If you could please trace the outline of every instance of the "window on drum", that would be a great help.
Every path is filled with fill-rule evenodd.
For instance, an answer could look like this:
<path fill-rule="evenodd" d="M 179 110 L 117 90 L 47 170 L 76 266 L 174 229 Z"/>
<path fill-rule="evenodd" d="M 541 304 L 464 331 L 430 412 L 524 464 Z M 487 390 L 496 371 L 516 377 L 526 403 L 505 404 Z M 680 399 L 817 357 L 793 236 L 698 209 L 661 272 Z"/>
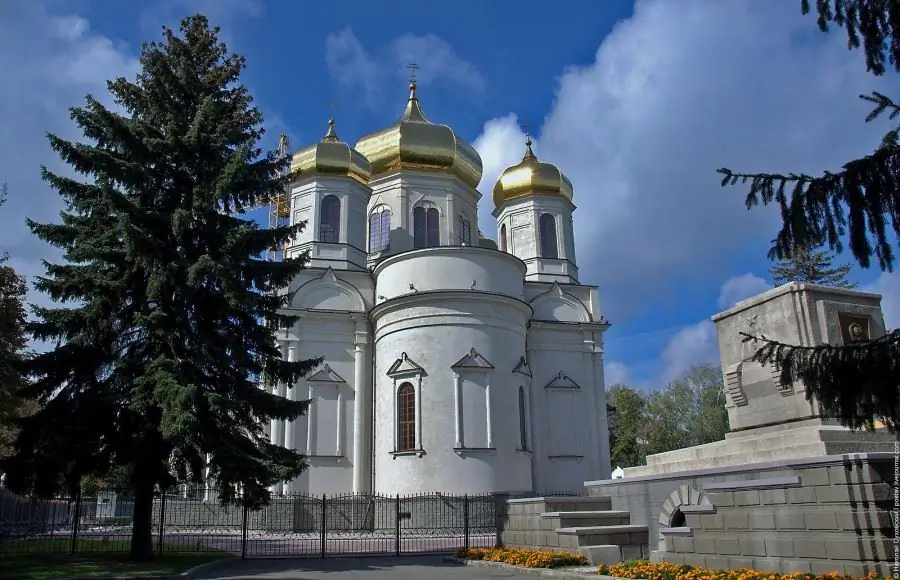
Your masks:
<path fill-rule="evenodd" d="M 326 243 L 338 243 L 340 238 L 341 202 L 335 195 L 327 195 L 322 199 L 320 211 L 319 236 L 319 241 Z"/>
<path fill-rule="evenodd" d="M 406 382 L 400 385 L 397 392 L 397 451 L 412 451 L 416 448 L 415 433 L 416 412 L 415 409 L 415 389 L 411 383 Z"/>

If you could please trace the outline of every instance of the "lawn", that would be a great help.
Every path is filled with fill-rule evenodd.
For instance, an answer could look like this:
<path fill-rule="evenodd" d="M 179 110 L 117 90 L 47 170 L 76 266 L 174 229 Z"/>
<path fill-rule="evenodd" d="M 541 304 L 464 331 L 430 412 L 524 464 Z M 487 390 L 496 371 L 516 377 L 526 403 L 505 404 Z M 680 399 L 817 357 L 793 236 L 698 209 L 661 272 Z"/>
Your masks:
<path fill-rule="evenodd" d="M 179 573 L 195 566 L 230 556 L 226 553 L 201 546 L 199 551 L 192 546 L 190 551 L 185 551 L 188 546 L 180 545 L 163 546 L 163 554 L 153 561 L 139 563 L 127 561 L 129 541 L 109 541 L 86 539 L 79 540 L 75 556 L 70 554 L 71 539 L 56 539 L 15 541 L 4 544 L 0 553 L 0 580 L 64 580 L 68 578 L 88 578 L 92 576 L 166 575 Z"/>

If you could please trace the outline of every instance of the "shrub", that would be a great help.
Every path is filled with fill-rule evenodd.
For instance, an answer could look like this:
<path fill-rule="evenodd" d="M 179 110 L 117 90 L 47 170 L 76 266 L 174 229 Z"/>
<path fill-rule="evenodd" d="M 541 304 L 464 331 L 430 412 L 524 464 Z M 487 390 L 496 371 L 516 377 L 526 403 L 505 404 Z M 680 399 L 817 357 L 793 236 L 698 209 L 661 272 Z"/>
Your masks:
<path fill-rule="evenodd" d="M 665 562 L 653 563 L 645 561 L 631 561 L 609 566 L 602 565 L 597 568 L 598 574 L 623 578 L 649 580 L 855 580 L 850 576 L 840 574 L 836 572 L 822 575 L 799 573 L 781 574 L 751 570 L 746 568 L 730 570 L 714 570 Z M 874 573 L 870 573 L 861 580 L 880 580 L 884 577 Z"/>
<path fill-rule="evenodd" d="M 588 563 L 586 557 L 580 554 L 558 551 L 546 551 L 511 548 L 471 548 L 467 550 L 461 549 L 456 552 L 456 557 L 472 560 L 480 560 L 503 563 L 530 568 L 551 568 L 586 565 Z"/>

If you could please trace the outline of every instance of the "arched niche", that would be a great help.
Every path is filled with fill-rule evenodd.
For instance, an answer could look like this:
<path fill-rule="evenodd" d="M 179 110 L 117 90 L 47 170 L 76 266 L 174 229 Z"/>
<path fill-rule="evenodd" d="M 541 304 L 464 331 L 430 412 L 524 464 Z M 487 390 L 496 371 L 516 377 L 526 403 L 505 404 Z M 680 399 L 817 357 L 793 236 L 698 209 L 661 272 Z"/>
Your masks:
<path fill-rule="evenodd" d="M 297 290 L 291 302 L 293 308 L 346 311 L 365 311 L 365 303 L 361 294 L 353 285 L 337 278 L 332 269 L 328 268 L 322 277 L 308 281 Z"/>
<path fill-rule="evenodd" d="M 554 283 L 553 287 L 547 292 L 539 295 L 530 302 L 534 312 L 534 319 L 578 323 L 590 321 L 590 314 L 582 302 L 573 296 L 564 292 L 558 283 Z"/>

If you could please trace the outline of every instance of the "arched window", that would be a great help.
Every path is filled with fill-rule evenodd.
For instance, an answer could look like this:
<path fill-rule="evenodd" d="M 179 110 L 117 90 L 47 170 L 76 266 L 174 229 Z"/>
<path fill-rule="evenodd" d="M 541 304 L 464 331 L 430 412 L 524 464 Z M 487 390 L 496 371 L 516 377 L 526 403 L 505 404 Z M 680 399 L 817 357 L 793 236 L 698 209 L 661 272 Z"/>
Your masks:
<path fill-rule="evenodd" d="M 397 445 L 397 451 L 409 451 L 416 449 L 415 426 L 416 419 L 415 406 L 415 389 L 411 383 L 406 382 L 400 385 L 397 392 L 397 424 L 398 428 Z"/>
<path fill-rule="evenodd" d="M 506 225 L 502 223 L 500 230 L 500 250 L 505 252 L 507 249 L 507 232 Z"/>
<path fill-rule="evenodd" d="M 419 206 L 414 209 L 413 214 L 413 226 L 414 248 L 418 248 L 435 247 L 440 245 L 439 224 L 439 214 L 437 208 L 426 208 Z"/>
<path fill-rule="evenodd" d="M 470 223 L 464 215 L 460 214 L 457 218 L 457 240 L 460 245 L 471 245 L 471 228 Z"/>
<path fill-rule="evenodd" d="M 541 250 L 541 257 L 545 258 L 558 259 L 556 220 L 553 215 L 545 213 L 540 216 L 539 223 L 540 246 Z"/>
<path fill-rule="evenodd" d="M 340 234 L 341 204 L 340 200 L 334 195 L 327 195 L 321 200 L 319 234 L 319 241 L 327 243 L 338 243 Z"/>
<path fill-rule="evenodd" d="M 390 211 L 386 208 L 381 208 L 374 211 L 370 216 L 369 243 L 369 252 L 381 252 L 389 249 L 390 233 L 390 220 L 391 216 Z"/>
<path fill-rule="evenodd" d="M 524 388 L 520 385 L 518 394 L 520 441 L 520 449 L 524 451 L 528 449 L 527 426 L 526 398 Z"/>

